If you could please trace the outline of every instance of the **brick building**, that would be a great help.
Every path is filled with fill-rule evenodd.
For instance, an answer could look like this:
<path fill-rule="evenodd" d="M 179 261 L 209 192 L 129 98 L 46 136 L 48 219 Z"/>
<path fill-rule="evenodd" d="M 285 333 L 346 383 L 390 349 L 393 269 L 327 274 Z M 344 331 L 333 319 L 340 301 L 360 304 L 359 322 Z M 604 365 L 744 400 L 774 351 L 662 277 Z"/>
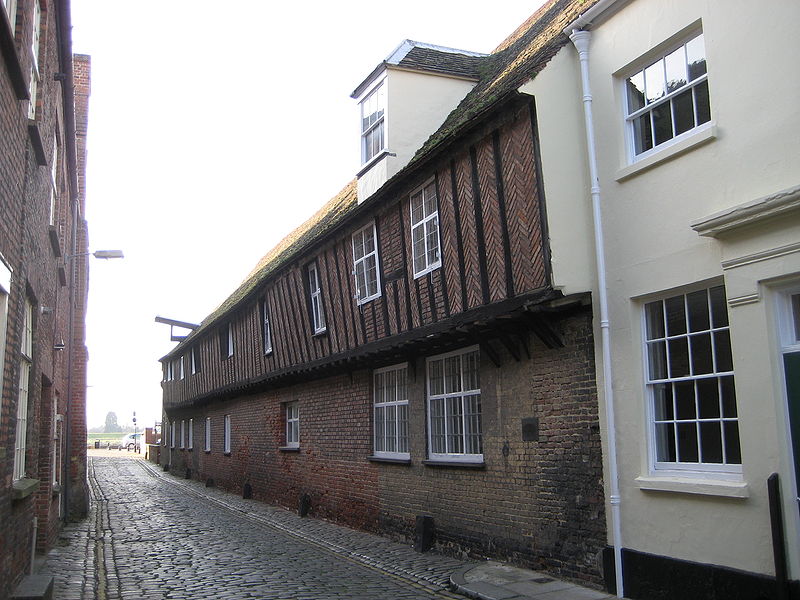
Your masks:
<path fill-rule="evenodd" d="M 434 543 L 441 549 L 504 558 L 590 584 L 601 584 L 598 556 L 607 543 L 596 382 L 590 280 L 566 294 L 552 267 L 550 240 L 561 233 L 549 229 L 540 155 L 536 99 L 517 91 L 569 41 L 561 29 L 591 3 L 563 0 L 547 4 L 489 56 L 406 40 L 352 92 L 361 110 L 362 167 L 356 178 L 266 256 L 241 286 L 162 360 L 163 368 L 164 425 L 162 463 L 177 473 L 321 517 L 411 540 L 418 522 L 434 524 Z"/>
<path fill-rule="evenodd" d="M 43 553 L 52 543 L 63 520 L 86 513 L 85 404 L 85 366 L 84 321 L 88 271 L 86 261 L 87 233 L 83 210 L 83 180 L 89 84 L 89 57 L 71 54 L 70 2 L 62 0 L 4 0 L 0 9 L 0 217 L 0 363 L 3 367 L 0 402 L 0 597 L 6 597 L 31 567 L 32 549 Z"/>

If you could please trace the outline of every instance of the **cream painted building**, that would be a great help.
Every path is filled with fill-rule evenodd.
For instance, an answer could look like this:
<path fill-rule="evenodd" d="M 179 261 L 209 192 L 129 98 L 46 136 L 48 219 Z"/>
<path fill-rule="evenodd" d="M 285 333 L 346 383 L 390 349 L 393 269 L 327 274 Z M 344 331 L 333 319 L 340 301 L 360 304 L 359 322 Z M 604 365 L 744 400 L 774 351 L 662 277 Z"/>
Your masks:
<path fill-rule="evenodd" d="M 800 592 L 800 519 L 797 486 L 800 406 L 800 79 L 798 75 L 800 3 L 793 0 L 750 1 L 746 0 L 601 0 L 564 31 L 568 34 L 582 30 L 520 92 L 534 96 L 539 120 L 554 282 L 567 294 L 591 286 L 594 295 L 597 370 L 603 425 L 609 543 L 621 558 L 625 597 L 635 598 L 779 598 L 783 570 L 787 570 L 793 598 Z M 771 517 L 777 517 L 780 508 L 786 560 L 774 560 Z M 777 472 L 782 501 L 770 507 L 766 480 Z"/>

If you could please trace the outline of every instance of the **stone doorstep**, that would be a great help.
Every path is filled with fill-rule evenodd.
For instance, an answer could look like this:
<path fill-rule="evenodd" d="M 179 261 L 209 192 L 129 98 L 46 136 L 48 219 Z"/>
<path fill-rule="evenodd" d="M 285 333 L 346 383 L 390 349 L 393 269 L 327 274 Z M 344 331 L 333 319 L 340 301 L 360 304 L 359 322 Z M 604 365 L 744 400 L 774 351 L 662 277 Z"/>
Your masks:
<path fill-rule="evenodd" d="M 23 579 L 11 595 L 11 600 L 52 600 L 53 586 L 54 580 L 52 576 L 46 575 L 29 575 Z"/>

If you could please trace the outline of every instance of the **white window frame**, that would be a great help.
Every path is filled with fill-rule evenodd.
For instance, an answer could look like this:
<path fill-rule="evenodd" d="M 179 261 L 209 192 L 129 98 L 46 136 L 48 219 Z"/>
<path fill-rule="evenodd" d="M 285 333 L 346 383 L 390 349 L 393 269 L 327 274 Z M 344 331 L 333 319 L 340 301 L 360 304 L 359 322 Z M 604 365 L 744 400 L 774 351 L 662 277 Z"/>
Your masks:
<path fill-rule="evenodd" d="M 180 426 L 180 449 L 185 449 L 186 445 L 186 421 L 181 419 Z"/>
<path fill-rule="evenodd" d="M 378 250 L 376 224 L 372 222 L 353 233 L 351 240 L 354 264 L 353 273 L 355 280 L 356 299 L 358 306 L 381 296 L 381 289 L 380 266 Z M 366 276 L 371 270 L 371 262 L 375 271 L 374 288 L 370 287 L 371 281 Z M 372 250 L 367 252 L 367 233 L 372 235 Z M 362 297 L 361 289 L 366 291 Z"/>
<path fill-rule="evenodd" d="M 231 415 L 227 413 L 224 417 L 223 440 L 223 452 L 226 454 L 231 454 Z"/>
<path fill-rule="evenodd" d="M 33 348 L 33 304 L 26 298 L 24 308 L 21 346 L 20 369 L 16 426 L 13 474 L 13 482 L 24 478 L 26 473 L 26 465 L 28 409 Z"/>
<path fill-rule="evenodd" d="M 194 449 L 193 448 L 193 418 L 188 419 L 188 435 L 187 448 L 190 450 Z"/>
<path fill-rule="evenodd" d="M 190 374 L 194 375 L 200 372 L 200 362 L 198 359 L 198 354 L 196 353 L 200 350 L 196 347 L 192 347 L 190 351 Z"/>
<path fill-rule="evenodd" d="M 59 154 L 58 133 L 54 129 L 53 151 L 51 161 L 51 185 L 50 208 L 49 226 L 56 226 L 56 219 L 58 192 L 58 172 Z"/>
<path fill-rule="evenodd" d="M 307 271 L 309 290 L 310 305 L 312 320 L 312 326 L 314 330 L 314 334 L 319 334 L 326 331 L 326 325 L 319 271 L 315 262 L 310 262 L 307 267 Z"/>
<path fill-rule="evenodd" d="M 30 98 L 28 112 L 28 118 L 32 120 L 36 118 L 36 107 L 38 88 L 41 75 L 39 65 L 39 59 L 41 28 L 41 6 L 39 0 L 34 0 L 33 5 L 32 39 L 30 48 L 32 61 L 31 66 L 31 75 L 29 85 L 29 92 Z"/>
<path fill-rule="evenodd" d="M 435 179 L 431 179 L 411 193 L 409 197 L 409 212 L 411 228 L 412 264 L 415 279 L 441 267 L 442 261 L 441 242 L 438 213 L 438 196 Z M 427 205 L 432 196 L 434 209 L 430 211 Z M 421 240 L 423 245 L 422 254 L 419 254 L 418 244 Z M 420 202 L 419 210 L 415 210 L 415 202 L 418 197 Z M 435 234 L 435 248 L 431 243 L 431 239 Z M 418 266 L 418 261 L 423 264 Z"/>
<path fill-rule="evenodd" d="M 206 417 L 205 422 L 204 450 L 206 452 L 211 452 L 211 442 L 212 426 L 211 417 Z"/>
<path fill-rule="evenodd" d="M 8 18 L 12 35 L 15 34 L 16 21 L 17 5 L 17 0 L 3 0 L 4 7 L 6 11 Z"/>
<path fill-rule="evenodd" d="M 387 82 L 385 77 L 371 89 L 364 97 L 359 104 L 361 128 L 361 164 L 365 165 L 383 153 L 387 147 L 387 122 L 386 118 L 387 98 Z M 380 147 L 367 148 L 374 139 L 373 134 L 380 130 Z M 369 117 L 382 108 L 382 112 L 371 122 L 365 123 L 365 116 Z M 374 100 L 376 104 L 375 110 L 365 114 L 365 110 L 370 110 L 370 103 Z"/>
<path fill-rule="evenodd" d="M 184 381 L 185 377 L 185 359 L 184 355 L 181 355 L 179 359 L 179 379 Z"/>
<path fill-rule="evenodd" d="M 233 328 L 233 324 L 228 322 L 227 327 L 227 353 L 226 358 L 229 358 L 233 356 L 235 351 L 234 343 Z"/>
<path fill-rule="evenodd" d="M 265 297 L 261 303 L 261 322 L 263 349 L 265 355 L 270 355 L 273 351 L 270 317 L 269 314 L 269 302 Z"/>
<path fill-rule="evenodd" d="M 707 61 L 702 28 L 696 24 L 649 52 L 621 71 L 619 76 L 625 132 L 626 148 L 628 164 L 633 165 L 714 127 L 710 97 L 708 102 L 709 120 L 698 123 L 698 107 L 694 92 L 692 92 L 694 121 L 695 125 L 684 131 L 676 134 L 675 116 L 673 100 L 687 91 L 699 88 L 709 80 L 707 71 L 689 81 L 687 72 L 686 82 L 670 92 L 665 88 L 664 95 L 648 104 L 646 100 L 644 107 L 630 110 L 627 80 L 641 75 L 643 79 L 645 70 L 660 63 L 665 63 L 666 58 L 683 47 L 685 53 L 686 45 L 699 38 L 703 46 L 704 57 Z M 635 120 L 667 104 L 670 106 L 672 137 L 660 143 L 656 143 L 654 122 L 651 117 L 651 148 L 636 154 Z"/>
<path fill-rule="evenodd" d="M 7 339 L 7 326 L 9 301 L 12 271 L 0 257 L 0 365 L 5 365 L 5 351 Z M 0 398 L 3 398 L 3 377 L 0 377 Z M 0 417 L 2 417 L 2 402 L 0 402 Z"/>
<path fill-rule="evenodd" d="M 300 424 L 299 401 L 286 402 L 284 406 L 285 418 L 285 448 L 299 448 L 300 441 L 299 438 Z"/>
<path fill-rule="evenodd" d="M 373 370 L 373 452 L 375 457 L 405 460 L 410 460 L 409 410 L 408 389 L 408 362 Z M 393 380 L 394 385 L 390 385 Z"/>
<path fill-rule="evenodd" d="M 482 406 L 477 415 L 478 442 L 480 452 L 467 452 L 467 423 L 466 404 L 470 398 L 477 397 L 481 403 L 481 388 L 465 389 L 464 368 L 464 357 L 477 353 L 476 376 L 480 387 L 480 354 L 479 345 L 469 347 L 427 358 L 426 363 L 426 403 L 428 446 L 428 456 L 430 460 L 435 461 L 469 463 L 483 463 L 484 456 L 483 451 Z M 461 412 L 460 425 L 461 433 L 459 437 L 463 451 L 459 452 L 449 451 L 448 447 L 451 428 L 448 417 L 447 408 L 448 401 L 458 399 Z M 432 402 L 443 400 L 443 431 L 445 445 L 444 452 L 435 452 L 433 415 Z M 446 360 L 456 356 L 461 357 L 459 363 L 459 391 L 444 392 L 445 370 Z M 443 392 L 433 394 L 431 372 L 432 364 L 442 361 Z"/>
<path fill-rule="evenodd" d="M 170 448 L 175 449 L 176 447 L 176 423 L 177 422 L 173 421 L 170 424 Z"/>
<path fill-rule="evenodd" d="M 725 334 L 729 335 L 730 328 L 727 310 L 727 298 L 724 304 L 725 310 L 725 325 L 714 324 L 713 316 L 709 317 L 709 328 L 690 331 L 689 322 L 688 296 L 697 292 L 706 291 L 711 316 L 711 305 L 710 290 L 725 287 L 721 284 L 709 284 L 668 292 L 648 299 L 642 303 L 641 318 L 641 334 L 643 353 L 643 368 L 645 391 L 650 475 L 676 475 L 685 476 L 694 474 L 702 477 L 731 478 L 740 479 L 742 471 L 741 458 L 741 441 L 738 449 L 740 462 L 702 462 L 702 423 L 720 423 L 723 459 L 726 453 L 724 423 L 736 423 L 738 436 L 738 408 L 736 417 L 726 417 L 721 405 L 718 417 L 702 417 L 699 408 L 700 399 L 697 384 L 716 380 L 719 400 L 722 404 L 721 384 L 723 379 L 730 378 L 733 386 L 734 404 L 739 405 L 735 395 L 735 373 L 733 367 L 729 370 L 717 370 L 716 344 L 723 343 Z M 677 426 L 682 425 L 689 427 L 694 424 L 696 428 L 698 462 L 680 461 L 678 438 L 674 438 L 676 461 L 659 460 L 657 424 L 667 427 L 671 424 L 674 429 L 674 435 L 678 437 Z M 670 385 L 674 391 L 676 385 L 692 383 L 695 399 L 694 418 L 679 419 L 676 394 L 673 390 L 672 417 L 657 418 L 655 387 Z M 712 362 L 712 371 L 707 373 L 693 373 L 692 348 L 692 338 L 698 339 L 710 333 Z M 683 296 L 684 304 L 684 318 L 687 326 L 685 333 L 670 335 L 666 325 L 667 319 L 666 301 Z M 686 339 L 690 374 L 671 376 L 670 344 L 680 344 Z M 663 305 L 664 335 L 648 337 L 648 306 L 659 302 Z M 653 377 L 651 361 L 660 355 L 656 350 L 651 353 L 650 347 L 657 347 L 661 342 L 665 344 L 664 359 L 667 370 L 666 377 Z M 717 334 L 721 334 L 722 342 L 718 342 Z"/>

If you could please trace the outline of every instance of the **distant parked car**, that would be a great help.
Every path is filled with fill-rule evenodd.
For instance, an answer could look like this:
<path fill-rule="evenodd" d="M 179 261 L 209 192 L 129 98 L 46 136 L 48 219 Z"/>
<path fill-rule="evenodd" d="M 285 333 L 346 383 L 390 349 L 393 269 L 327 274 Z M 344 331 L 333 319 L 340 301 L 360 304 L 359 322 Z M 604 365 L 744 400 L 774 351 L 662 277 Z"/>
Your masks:
<path fill-rule="evenodd" d="M 136 433 L 132 434 L 128 434 L 121 439 L 120 446 L 126 449 L 129 451 L 139 448 L 141 444 L 142 433 Z"/>

